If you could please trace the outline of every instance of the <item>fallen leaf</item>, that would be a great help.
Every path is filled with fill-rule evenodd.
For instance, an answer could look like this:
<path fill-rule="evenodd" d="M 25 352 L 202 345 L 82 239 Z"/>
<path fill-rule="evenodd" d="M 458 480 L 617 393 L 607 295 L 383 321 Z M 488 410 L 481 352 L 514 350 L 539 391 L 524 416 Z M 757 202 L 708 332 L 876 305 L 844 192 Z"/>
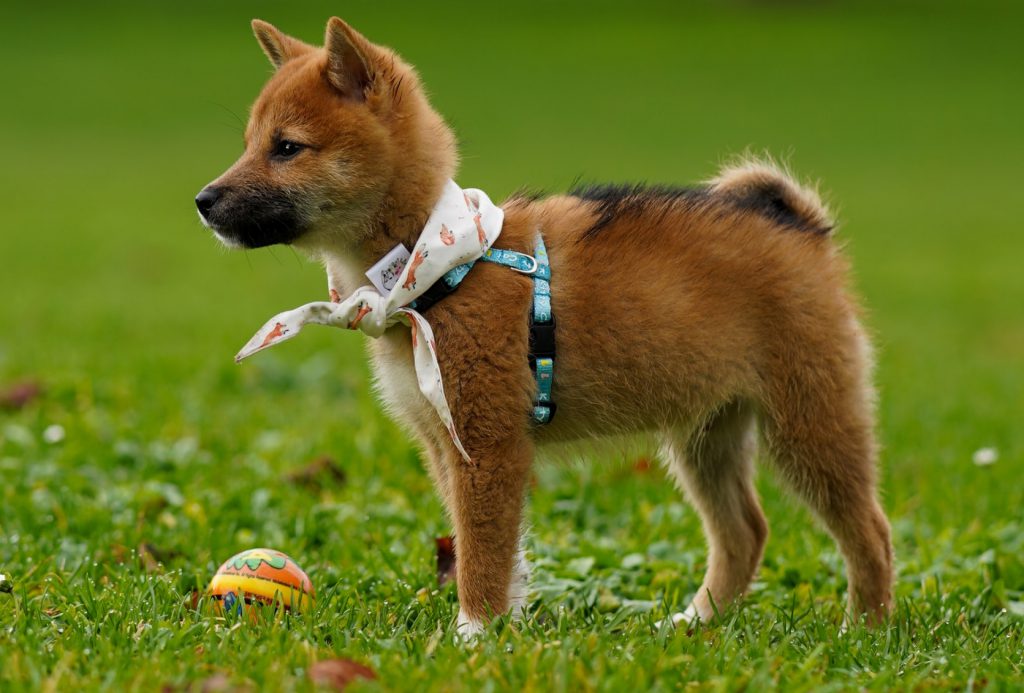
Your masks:
<path fill-rule="evenodd" d="M 190 593 L 186 595 L 184 602 L 186 607 L 194 611 L 198 608 L 200 596 L 200 591 L 193 589 Z M 197 656 L 202 653 L 202 645 L 197 646 Z"/>
<path fill-rule="evenodd" d="M 122 564 L 127 561 L 131 550 L 126 546 L 119 543 L 111 544 L 110 553 L 112 559 L 115 563 Z"/>
<path fill-rule="evenodd" d="M 19 409 L 23 408 L 42 393 L 42 387 L 36 381 L 22 381 L 9 386 L 0 392 L 0 408 L 11 409 Z"/>
<path fill-rule="evenodd" d="M 454 537 L 450 535 L 445 537 L 440 537 L 436 539 L 437 571 L 437 577 L 439 586 L 443 586 L 456 578 L 456 559 Z"/>
<path fill-rule="evenodd" d="M 332 688 L 338 691 L 344 690 L 348 684 L 358 679 L 374 680 L 378 677 L 373 670 L 362 664 L 346 659 L 332 659 L 318 662 L 312 665 L 308 672 L 308 676 L 315 684 Z"/>
<path fill-rule="evenodd" d="M 199 690 L 203 693 L 221 693 L 227 691 L 240 690 L 232 685 L 230 677 L 222 672 L 216 672 L 202 681 Z"/>
<path fill-rule="evenodd" d="M 139 559 L 147 572 L 156 572 L 159 568 L 161 564 L 165 564 L 179 555 L 177 551 L 161 549 L 148 542 L 141 542 L 138 547 L 137 552 Z"/>
<path fill-rule="evenodd" d="M 642 457 L 634 460 L 632 467 L 633 471 L 637 473 L 647 473 L 650 469 L 652 465 L 650 459 L 646 457 Z"/>
<path fill-rule="evenodd" d="M 291 484 L 304 487 L 312 491 L 317 492 L 330 485 L 343 485 L 347 479 L 344 469 L 331 457 L 325 455 L 316 458 L 303 468 L 292 471 L 285 476 L 285 480 Z"/>
<path fill-rule="evenodd" d="M 229 674 L 222 671 L 216 671 L 209 676 L 201 680 L 178 685 L 166 683 L 160 689 L 161 693 L 246 693 L 252 690 L 251 682 L 245 680 L 242 685 L 234 685 Z"/>

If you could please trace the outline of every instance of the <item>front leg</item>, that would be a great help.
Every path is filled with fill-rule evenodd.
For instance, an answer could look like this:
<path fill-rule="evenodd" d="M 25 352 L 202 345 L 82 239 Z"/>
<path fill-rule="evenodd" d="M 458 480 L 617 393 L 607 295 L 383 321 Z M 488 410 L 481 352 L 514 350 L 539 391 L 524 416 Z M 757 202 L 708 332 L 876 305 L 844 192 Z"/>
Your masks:
<path fill-rule="evenodd" d="M 487 448 L 471 450 L 472 462 L 467 462 L 460 457 L 453 458 L 451 497 L 456 539 L 457 581 L 460 606 L 458 625 L 459 633 L 468 637 L 480 632 L 492 617 L 499 616 L 521 605 L 524 590 L 525 560 L 521 554 L 520 543 L 525 488 L 532 458 L 532 447 L 526 436 L 516 436 L 495 443 Z"/>
<path fill-rule="evenodd" d="M 454 523 L 458 590 L 460 603 L 459 630 L 465 637 L 480 632 L 491 618 L 505 614 L 512 607 L 520 606 L 525 595 L 526 562 L 520 551 L 520 534 L 527 481 L 533 459 L 530 413 L 536 387 L 528 364 L 529 338 L 528 322 L 533 281 L 502 267 L 479 262 L 458 291 L 433 308 L 429 317 L 437 339 L 437 351 L 446 392 L 456 428 L 470 460 L 464 459 L 446 439 L 446 452 L 449 512 Z"/>

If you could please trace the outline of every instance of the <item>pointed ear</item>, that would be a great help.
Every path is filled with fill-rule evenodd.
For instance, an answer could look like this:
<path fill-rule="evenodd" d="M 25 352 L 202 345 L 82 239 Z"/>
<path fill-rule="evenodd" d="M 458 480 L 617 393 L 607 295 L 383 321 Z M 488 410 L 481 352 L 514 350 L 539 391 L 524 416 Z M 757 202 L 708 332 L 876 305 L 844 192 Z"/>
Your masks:
<path fill-rule="evenodd" d="M 324 45 L 327 55 L 327 77 L 331 84 L 345 96 L 361 101 L 366 99 L 366 91 L 372 82 L 374 74 L 373 59 L 376 55 L 375 46 L 338 17 L 333 17 L 328 21 Z"/>
<path fill-rule="evenodd" d="M 276 69 L 280 68 L 284 63 L 300 54 L 314 49 L 312 47 L 283 33 L 271 24 L 258 19 L 253 19 L 251 25 L 258 42 Z"/>

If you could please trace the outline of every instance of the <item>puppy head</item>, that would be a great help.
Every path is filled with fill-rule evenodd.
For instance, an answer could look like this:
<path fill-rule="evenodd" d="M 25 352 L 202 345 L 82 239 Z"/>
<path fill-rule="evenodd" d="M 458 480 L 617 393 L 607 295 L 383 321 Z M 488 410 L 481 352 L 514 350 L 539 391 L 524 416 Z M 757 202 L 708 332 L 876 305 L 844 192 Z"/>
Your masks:
<path fill-rule="evenodd" d="M 427 101 L 414 71 L 387 48 L 373 44 L 337 17 L 328 22 L 324 48 L 316 48 L 288 36 L 261 20 L 252 21 L 257 39 L 276 69 L 254 105 L 245 133 L 245 151 L 232 167 L 201 191 L 195 200 L 202 220 L 228 246 L 253 248 L 281 243 L 292 244 L 312 250 L 355 244 L 373 229 L 373 221 L 410 187 L 422 187 L 424 175 L 439 177 L 440 184 L 455 171 L 454 137 Z"/>

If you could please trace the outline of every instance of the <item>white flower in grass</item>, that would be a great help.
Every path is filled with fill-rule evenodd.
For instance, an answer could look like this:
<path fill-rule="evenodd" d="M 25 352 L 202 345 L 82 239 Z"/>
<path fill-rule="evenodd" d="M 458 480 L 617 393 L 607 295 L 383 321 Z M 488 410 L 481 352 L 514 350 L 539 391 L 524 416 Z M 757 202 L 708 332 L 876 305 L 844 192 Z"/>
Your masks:
<path fill-rule="evenodd" d="M 61 442 L 65 437 L 65 429 L 60 424 L 52 424 L 44 429 L 43 436 L 44 441 L 50 444 L 55 444 Z"/>
<path fill-rule="evenodd" d="M 987 466 L 995 463 L 998 459 L 998 449 L 991 447 L 985 447 L 975 451 L 972 458 L 975 465 L 980 466 Z"/>

